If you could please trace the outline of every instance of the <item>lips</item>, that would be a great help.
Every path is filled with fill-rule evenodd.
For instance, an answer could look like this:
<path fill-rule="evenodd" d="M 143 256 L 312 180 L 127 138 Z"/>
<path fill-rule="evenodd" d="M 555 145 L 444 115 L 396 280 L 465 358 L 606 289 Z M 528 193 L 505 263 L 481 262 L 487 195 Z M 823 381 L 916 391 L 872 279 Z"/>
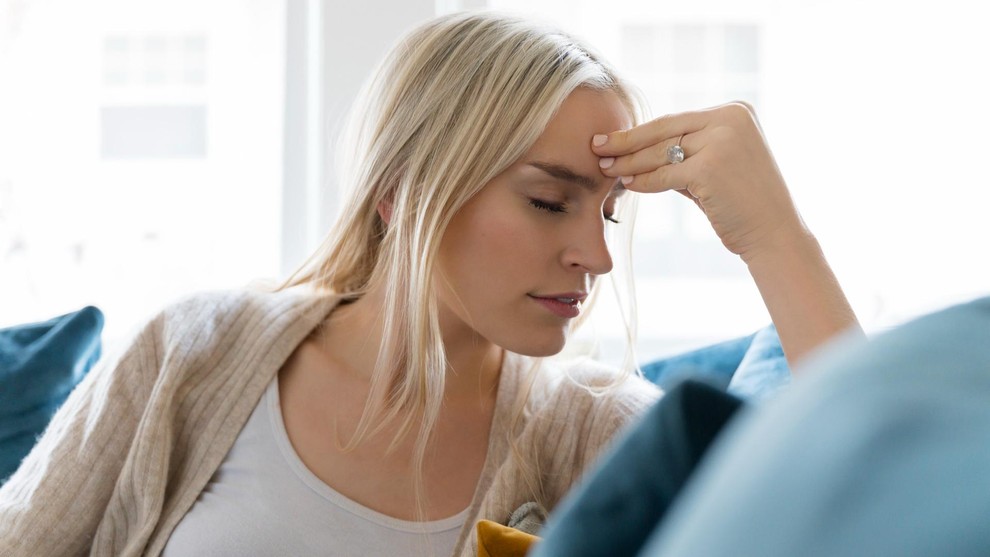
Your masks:
<path fill-rule="evenodd" d="M 553 314 L 559 317 L 566 318 L 572 318 L 577 317 L 580 313 L 580 304 L 587 297 L 587 293 L 583 292 L 567 292 L 544 295 L 538 295 L 530 294 L 529 297 Z"/>

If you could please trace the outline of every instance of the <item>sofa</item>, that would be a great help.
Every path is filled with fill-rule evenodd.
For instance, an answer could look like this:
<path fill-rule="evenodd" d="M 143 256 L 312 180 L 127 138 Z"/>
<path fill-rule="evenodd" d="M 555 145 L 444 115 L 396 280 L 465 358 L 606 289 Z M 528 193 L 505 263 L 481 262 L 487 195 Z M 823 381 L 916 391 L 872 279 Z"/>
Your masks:
<path fill-rule="evenodd" d="M 990 555 L 990 420 L 990 296 L 935 312 L 868 339 L 854 333 L 840 336 L 801 362 L 793 386 L 762 404 L 747 404 L 714 435 L 673 499 L 658 476 L 678 472 L 677 466 L 669 466 L 669 438 L 676 437 L 691 409 L 667 395 L 604 456 L 590 475 L 551 514 L 529 554 L 533 557 L 580 557 L 757 556 L 761 557 Z"/>

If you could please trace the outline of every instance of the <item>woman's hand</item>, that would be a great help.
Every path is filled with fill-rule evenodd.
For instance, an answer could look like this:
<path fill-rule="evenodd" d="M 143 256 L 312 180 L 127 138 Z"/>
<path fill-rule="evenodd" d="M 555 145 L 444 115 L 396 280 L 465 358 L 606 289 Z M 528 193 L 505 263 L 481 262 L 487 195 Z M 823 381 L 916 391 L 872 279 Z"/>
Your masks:
<path fill-rule="evenodd" d="M 796 209 L 751 107 L 743 103 L 730 103 L 710 109 L 664 116 L 630 129 L 594 137 L 593 151 L 601 157 L 600 164 L 604 175 L 621 178 L 629 191 L 652 192 L 675 190 L 693 200 L 703 210 L 720 239 L 728 249 L 748 262 L 760 254 L 808 233 Z M 674 163 L 668 162 L 668 148 L 679 144 L 684 153 L 684 162 Z"/>
<path fill-rule="evenodd" d="M 750 106 L 742 103 L 730 103 L 712 109 L 664 116 L 631 129 L 593 138 L 593 150 L 600 158 L 601 172 L 612 177 L 622 177 L 627 189 L 640 192 L 678 191 L 695 201 L 704 212 L 725 246 L 743 258 L 759 289 L 777 329 L 786 356 L 792 367 L 807 354 L 840 332 L 851 329 L 862 333 L 855 316 L 816 240 L 801 220 Z M 668 149 L 677 144 L 683 149 L 684 161 L 673 163 L 668 160 Z"/>

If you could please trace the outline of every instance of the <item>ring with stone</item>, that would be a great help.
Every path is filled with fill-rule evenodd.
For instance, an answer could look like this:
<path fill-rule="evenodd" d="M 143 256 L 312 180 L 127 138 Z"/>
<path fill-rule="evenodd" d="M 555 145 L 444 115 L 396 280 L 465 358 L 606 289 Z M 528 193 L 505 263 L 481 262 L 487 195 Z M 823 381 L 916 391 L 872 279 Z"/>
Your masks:
<path fill-rule="evenodd" d="M 668 147 L 666 153 L 667 161 L 671 164 L 677 164 L 683 162 L 685 158 L 685 153 L 683 149 L 680 145 L 682 139 L 685 136 L 682 134 L 675 145 Z"/>

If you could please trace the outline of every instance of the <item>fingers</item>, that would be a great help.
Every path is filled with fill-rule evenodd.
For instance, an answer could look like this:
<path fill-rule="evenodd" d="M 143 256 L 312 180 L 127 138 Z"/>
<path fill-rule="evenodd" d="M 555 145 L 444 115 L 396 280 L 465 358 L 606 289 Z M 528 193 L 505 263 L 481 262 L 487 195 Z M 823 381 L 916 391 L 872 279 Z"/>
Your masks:
<path fill-rule="evenodd" d="M 705 142 L 705 132 L 697 132 L 664 140 L 628 155 L 617 157 L 609 157 L 601 158 L 599 162 L 602 173 L 611 177 L 619 177 L 634 176 L 651 172 L 663 166 L 674 164 L 670 162 L 668 151 L 676 145 L 680 145 L 684 153 L 685 161 L 700 151 Z"/>
<path fill-rule="evenodd" d="M 595 135 L 592 142 L 592 149 L 599 157 L 618 157 L 636 152 L 662 142 L 676 141 L 678 137 L 702 131 L 713 125 L 729 123 L 740 125 L 750 124 L 759 130 L 759 124 L 753 107 L 745 101 L 735 101 L 706 109 L 665 115 L 630 129 Z"/>
<path fill-rule="evenodd" d="M 707 109 L 664 116 L 631 129 L 594 136 L 593 151 L 600 156 L 599 164 L 603 174 L 610 177 L 620 177 L 628 190 L 645 192 L 685 189 L 700 183 L 705 166 L 698 157 L 712 148 L 715 159 L 722 159 L 739 150 L 739 145 L 764 143 L 752 107 L 743 102 L 734 102 Z M 685 153 L 684 162 L 672 163 L 668 158 L 668 149 L 679 144 Z M 685 167 L 695 172 L 685 172 Z"/>
<path fill-rule="evenodd" d="M 704 128 L 707 120 L 706 111 L 696 111 L 662 116 L 653 120 L 630 129 L 617 131 L 607 134 L 596 135 L 593 140 L 592 150 L 601 157 L 621 156 L 632 153 L 665 141 L 675 140 L 680 136 L 696 132 Z"/>
<path fill-rule="evenodd" d="M 697 171 L 691 168 L 695 165 L 689 165 L 687 159 L 684 163 L 674 164 L 667 164 L 642 173 L 624 176 L 623 181 L 625 189 L 636 192 L 645 193 L 653 193 L 673 190 L 677 190 L 691 198 L 695 197 L 688 192 L 697 178 Z"/>

